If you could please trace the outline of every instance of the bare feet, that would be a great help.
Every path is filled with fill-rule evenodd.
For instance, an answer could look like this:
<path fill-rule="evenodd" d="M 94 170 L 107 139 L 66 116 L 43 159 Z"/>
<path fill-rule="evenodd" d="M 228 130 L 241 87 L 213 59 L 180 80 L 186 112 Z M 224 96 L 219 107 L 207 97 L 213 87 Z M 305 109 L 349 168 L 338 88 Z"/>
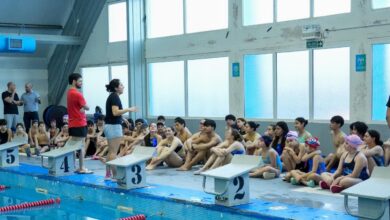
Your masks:
<path fill-rule="evenodd" d="M 176 170 L 179 171 L 188 171 L 192 169 L 184 165 L 180 167 Z"/>

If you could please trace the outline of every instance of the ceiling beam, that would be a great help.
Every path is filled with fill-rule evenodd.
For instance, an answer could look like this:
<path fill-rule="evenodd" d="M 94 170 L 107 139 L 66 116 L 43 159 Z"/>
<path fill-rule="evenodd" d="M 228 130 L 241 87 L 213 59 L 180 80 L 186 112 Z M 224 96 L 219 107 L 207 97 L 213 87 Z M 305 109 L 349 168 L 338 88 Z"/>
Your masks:
<path fill-rule="evenodd" d="M 0 23 L 0 28 L 10 28 L 27 29 L 34 29 L 51 30 L 62 30 L 64 26 L 60 25 L 40 24 L 30 24 L 12 23 Z"/>
<path fill-rule="evenodd" d="M 0 35 L 11 36 L 19 36 L 17 37 L 25 36 L 32 37 L 37 40 L 37 44 L 43 44 L 62 45 L 81 45 L 82 41 L 80 37 L 73 36 L 59 35 L 36 34 L 22 34 L 18 35 L 14 33 L 1 33 L 0 31 Z"/>

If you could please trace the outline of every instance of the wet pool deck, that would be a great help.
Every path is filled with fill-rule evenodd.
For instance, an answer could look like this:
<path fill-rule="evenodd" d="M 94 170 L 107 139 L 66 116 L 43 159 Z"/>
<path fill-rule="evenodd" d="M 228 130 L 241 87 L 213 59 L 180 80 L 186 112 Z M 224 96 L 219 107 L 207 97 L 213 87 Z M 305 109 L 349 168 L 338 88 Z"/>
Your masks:
<path fill-rule="evenodd" d="M 339 194 L 335 194 L 317 187 L 313 188 L 292 185 L 285 182 L 280 178 L 270 180 L 258 179 L 250 179 L 250 192 L 251 204 L 238 206 L 237 207 L 246 211 L 263 213 L 266 212 L 267 216 L 271 216 L 288 219 L 355 219 L 345 213 L 343 196 Z M 180 172 L 173 169 L 162 167 L 158 167 L 158 169 L 151 171 L 147 171 L 147 183 L 153 187 L 148 187 L 141 191 L 164 197 L 169 197 L 175 199 L 180 199 L 207 204 L 213 204 L 214 196 L 203 193 L 202 186 L 203 176 L 192 175 L 196 168 L 191 171 L 185 172 Z M 73 175 L 66 177 L 60 177 L 60 179 L 71 181 L 80 181 L 87 184 L 94 185 L 98 185 L 111 188 L 116 186 L 109 182 L 102 181 L 105 173 L 105 167 L 100 161 L 87 159 L 85 163 L 87 168 L 95 172 L 93 175 Z M 36 165 L 40 165 L 41 161 L 40 157 L 28 158 L 21 155 L 20 160 L 22 164 Z M 352 199 L 350 203 L 352 207 L 357 207 L 357 199 Z"/>

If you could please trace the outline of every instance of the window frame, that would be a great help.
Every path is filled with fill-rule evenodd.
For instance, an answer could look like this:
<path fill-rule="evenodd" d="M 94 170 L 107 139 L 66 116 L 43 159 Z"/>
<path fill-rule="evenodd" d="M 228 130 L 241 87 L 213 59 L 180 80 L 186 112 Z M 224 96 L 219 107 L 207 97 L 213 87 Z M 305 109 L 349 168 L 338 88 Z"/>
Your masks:
<path fill-rule="evenodd" d="M 81 74 L 82 78 L 83 76 L 83 69 L 87 68 L 106 67 L 107 67 L 108 71 L 108 78 L 110 82 L 113 78 L 112 77 L 112 67 L 117 66 L 127 66 L 128 70 L 128 82 L 130 79 L 130 70 L 127 62 L 119 62 L 117 63 L 106 64 L 92 65 L 84 65 L 79 67 Z M 128 92 L 128 102 L 130 105 L 130 86 L 127 88 L 124 90 Z M 83 94 L 84 97 L 84 89 L 83 91 L 84 85 L 81 89 L 81 93 Z M 87 116 L 93 116 L 93 114 L 87 114 Z M 105 106 L 100 106 L 103 108 L 105 108 Z M 129 114 L 128 112 L 126 115 Z M 89 106 L 90 108 L 92 107 L 90 106 Z M 88 104 L 88 99 L 87 102 Z"/>
<path fill-rule="evenodd" d="M 154 63 L 166 62 L 183 61 L 184 63 L 184 79 L 185 83 L 184 87 L 185 93 L 185 114 L 182 118 L 191 119 L 203 119 L 204 117 L 193 116 L 189 116 L 188 111 L 188 60 L 209 59 L 226 57 L 228 60 L 229 69 L 228 84 L 228 89 L 230 92 L 231 80 L 231 63 L 232 59 L 224 53 L 219 52 L 217 53 L 213 53 L 205 55 L 200 54 L 184 56 L 180 57 L 160 58 L 152 58 L 146 60 L 146 94 L 147 97 L 146 102 L 146 117 L 151 118 L 156 117 L 150 114 L 150 108 L 149 104 L 150 102 L 149 73 L 150 69 L 149 68 L 149 64 Z M 218 120 L 224 119 L 224 115 L 220 117 L 210 117 L 210 118 Z M 173 119 L 178 116 L 167 116 L 166 119 Z M 230 113 L 230 109 L 231 111 L 230 104 L 230 96 L 228 93 L 229 97 L 229 102 L 228 107 Z"/>
<path fill-rule="evenodd" d="M 127 8 L 128 8 L 126 0 L 115 0 L 117 1 L 108 2 L 107 5 L 107 25 L 108 29 L 107 42 L 108 44 L 112 44 L 119 43 L 128 42 L 128 26 L 129 28 L 128 19 L 128 13 Z M 110 42 L 110 18 L 109 7 L 112 5 L 116 4 L 120 4 L 121 3 L 125 3 L 126 7 L 126 20 L 125 18 L 126 26 L 126 38 L 125 40 L 115 41 Z"/>
<path fill-rule="evenodd" d="M 281 53 L 302 51 L 309 50 L 309 116 L 308 120 L 312 122 L 321 123 L 329 123 L 329 120 L 317 119 L 314 118 L 314 69 L 313 65 L 314 53 L 314 49 L 310 49 L 294 47 L 294 48 L 271 50 L 246 50 L 238 53 L 242 60 L 242 65 L 244 62 L 244 55 L 252 55 L 273 54 L 273 83 L 274 89 L 273 96 L 273 118 L 246 118 L 244 114 L 245 114 L 245 81 L 243 77 L 242 86 L 242 92 L 244 100 L 242 108 L 242 113 L 246 120 L 262 121 L 267 122 L 274 122 L 278 120 L 282 120 L 288 122 L 294 122 L 296 119 L 284 119 L 277 117 L 277 53 Z M 349 123 L 351 119 L 352 93 L 351 94 L 352 84 L 352 79 L 354 71 L 354 60 L 352 56 L 353 55 L 352 51 L 353 45 L 351 42 L 338 42 L 336 43 L 327 43 L 327 47 L 320 48 L 316 48 L 316 50 L 327 49 L 334 49 L 347 47 L 350 48 L 350 72 L 349 81 L 350 85 L 349 98 L 349 107 L 350 105 L 349 114 L 349 119 L 344 122 Z M 243 74 L 245 74 L 245 66 L 243 65 Z M 370 64 L 367 58 L 367 66 Z M 367 57 L 369 56 L 367 53 Z M 390 37 L 389 42 L 390 44 Z M 372 88 L 371 91 L 372 94 Z"/>
<path fill-rule="evenodd" d="M 377 39 L 372 39 L 367 43 L 370 47 L 370 48 L 366 53 L 366 64 L 367 72 L 371 72 L 369 73 L 372 74 L 367 77 L 368 88 L 368 92 L 370 103 L 369 118 L 367 122 L 370 124 L 374 124 L 387 125 L 386 119 L 382 120 L 373 120 L 373 111 L 372 111 L 374 99 L 373 101 L 373 50 L 373 46 L 379 44 L 389 44 L 390 46 L 390 37 L 383 37 L 385 38 Z M 387 103 L 383 103 L 383 108 L 385 108 Z M 383 8 L 379 9 L 372 9 L 375 10 L 380 10 L 385 8 Z M 390 9 L 388 8 L 386 8 L 386 9 Z"/>

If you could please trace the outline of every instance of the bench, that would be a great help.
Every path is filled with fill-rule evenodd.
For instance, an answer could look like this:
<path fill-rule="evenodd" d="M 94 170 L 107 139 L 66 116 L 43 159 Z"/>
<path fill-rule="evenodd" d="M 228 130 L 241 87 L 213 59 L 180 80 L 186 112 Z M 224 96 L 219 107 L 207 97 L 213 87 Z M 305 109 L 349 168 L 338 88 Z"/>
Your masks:
<path fill-rule="evenodd" d="M 23 145 L 27 144 L 27 142 L 25 140 L 21 139 L 14 139 L 13 141 L 5 143 L 0 145 L 0 167 L 4 167 L 17 166 L 19 165 L 19 150 L 18 148 Z"/>
<path fill-rule="evenodd" d="M 203 190 L 207 193 L 215 195 L 215 203 L 219 205 L 232 206 L 249 203 L 249 171 L 255 168 L 260 167 L 263 163 L 261 157 L 257 156 L 243 155 L 234 155 L 231 163 L 218 168 L 203 172 L 199 175 L 203 175 Z M 214 191 L 210 191 L 206 189 L 206 181 L 207 177 L 214 178 Z"/>
<path fill-rule="evenodd" d="M 69 139 L 66 143 L 64 147 L 46 152 L 41 154 L 42 162 L 42 167 L 48 168 L 49 172 L 49 175 L 56 176 L 60 176 L 73 174 L 75 170 L 75 151 L 81 150 L 84 145 L 83 140 L 75 140 Z M 48 157 L 48 166 L 45 166 L 43 161 L 44 157 Z"/>
<path fill-rule="evenodd" d="M 344 195 L 344 205 L 347 212 L 351 215 L 359 218 L 368 219 L 375 219 L 386 220 L 390 219 L 389 212 L 390 188 L 390 167 L 374 167 L 371 177 L 367 180 L 344 190 L 340 193 Z M 358 197 L 358 213 L 351 211 L 348 202 L 348 196 Z"/>
<path fill-rule="evenodd" d="M 116 167 L 116 174 L 113 178 L 117 179 L 117 183 L 120 188 L 130 189 L 144 187 L 146 184 L 146 174 L 145 169 L 146 161 L 152 158 L 154 151 L 155 153 L 155 148 L 153 147 L 136 146 L 132 154 L 121 157 L 106 163 L 107 165 Z"/>

